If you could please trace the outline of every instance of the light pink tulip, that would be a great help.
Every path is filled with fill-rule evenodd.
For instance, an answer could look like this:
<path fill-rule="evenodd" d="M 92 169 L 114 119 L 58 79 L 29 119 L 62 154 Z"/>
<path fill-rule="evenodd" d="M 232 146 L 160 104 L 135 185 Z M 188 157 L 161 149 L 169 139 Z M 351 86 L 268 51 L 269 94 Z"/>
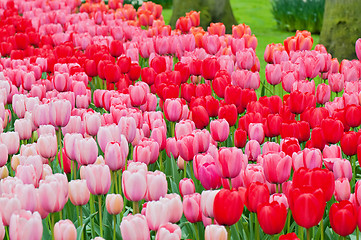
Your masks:
<path fill-rule="evenodd" d="M 158 240 L 180 240 L 181 238 L 182 233 L 180 228 L 178 225 L 169 223 L 167 223 L 162 225 L 158 228 L 158 230 L 155 239 Z"/>
<path fill-rule="evenodd" d="M 37 147 L 40 155 L 44 158 L 50 159 L 56 156 L 58 144 L 57 146 L 57 138 L 55 135 L 47 134 L 48 135 L 44 135 L 40 136 L 37 142 Z"/>
<path fill-rule="evenodd" d="M 148 165 L 156 162 L 158 158 L 159 154 L 159 145 L 156 141 L 152 139 L 147 139 L 145 138 L 141 140 L 141 141 L 135 148 L 134 146 L 133 155 L 133 160 L 136 162 L 143 162 Z"/>
<path fill-rule="evenodd" d="M 16 240 L 31 239 L 38 240 L 42 239 L 43 229 L 42 220 L 40 214 L 37 212 L 32 213 L 28 211 L 22 210 L 20 210 L 12 215 L 11 218 L 9 228 L 9 232 L 10 238 Z"/>
<path fill-rule="evenodd" d="M 125 165 L 129 149 L 128 147 L 128 143 L 123 134 L 121 137 L 122 138 L 121 142 L 109 142 L 106 147 L 105 152 L 105 164 L 107 164 L 112 171 L 117 171 L 123 168 Z"/>
<path fill-rule="evenodd" d="M 118 124 L 119 129 L 121 134 L 123 134 L 126 138 L 128 142 L 132 142 L 134 139 L 136 135 L 136 122 L 134 118 L 132 117 L 121 117 Z"/>
<path fill-rule="evenodd" d="M 16 196 L 17 196 L 21 203 L 21 208 L 28 211 L 34 212 L 36 208 L 37 204 L 37 196 L 34 185 L 30 184 L 17 184 L 14 191 Z"/>
<path fill-rule="evenodd" d="M 201 195 L 198 193 L 192 193 L 194 194 L 186 195 L 184 196 L 183 201 L 183 208 L 184 214 L 186 218 L 189 222 L 194 223 L 202 221 L 202 213 L 200 203 L 201 199 Z"/>
<path fill-rule="evenodd" d="M 181 138 L 181 137 L 189 134 L 192 133 L 193 130 L 195 130 L 195 125 L 193 121 L 189 120 L 181 120 L 180 122 L 176 124 L 175 129 L 175 137 L 177 140 Z"/>
<path fill-rule="evenodd" d="M 224 119 L 216 119 L 211 121 L 210 126 L 211 135 L 214 140 L 219 142 L 223 142 L 226 140 L 227 140 L 229 133 L 229 126 L 228 122 Z"/>
<path fill-rule="evenodd" d="M 97 140 L 100 147 L 103 152 L 105 152 L 106 144 L 107 146 L 108 142 L 115 141 L 120 141 L 121 134 L 117 125 L 113 124 L 111 125 L 103 126 L 99 128 L 97 135 Z"/>
<path fill-rule="evenodd" d="M 157 231 L 160 225 L 165 224 L 169 221 L 167 205 L 160 201 L 149 201 L 147 203 L 145 217 L 146 215 L 147 222 L 150 229 L 150 230 Z"/>
<path fill-rule="evenodd" d="M 120 225 L 121 234 L 123 239 L 126 240 L 149 240 L 150 238 L 150 233 L 146 218 L 146 217 L 140 214 L 135 214 L 137 215 L 129 215 L 123 218 Z"/>
<path fill-rule="evenodd" d="M 64 149 L 66 154 L 69 159 L 75 161 L 77 156 L 77 143 L 76 145 L 77 140 L 79 140 L 83 139 L 83 136 L 81 134 L 77 133 L 70 133 L 72 134 L 66 133 L 68 134 L 65 134 L 63 142 L 64 144 Z"/>
<path fill-rule="evenodd" d="M 168 186 L 167 179 L 166 181 L 166 176 L 163 172 L 156 170 L 158 171 L 153 172 L 149 171 L 147 173 L 147 189 L 146 198 L 145 196 L 146 201 L 156 201 L 165 196 L 167 192 Z"/>
<path fill-rule="evenodd" d="M 305 167 L 309 169 L 317 168 L 321 168 L 322 166 L 322 155 L 320 150 L 318 149 L 311 149 L 305 148 L 304 150 L 297 153 L 293 153 L 292 158 L 292 162 L 293 168 L 295 171 L 301 167 Z"/>
<path fill-rule="evenodd" d="M 75 142 L 76 146 L 76 160 L 79 164 L 84 165 L 86 165 L 93 164 L 96 160 L 98 156 L 98 149 L 96 141 L 92 138 L 91 137 L 83 139 L 79 139 Z"/>
<path fill-rule="evenodd" d="M 224 226 L 214 225 L 208 225 L 205 230 L 205 240 L 226 240 L 228 235 L 226 230 Z"/>
<path fill-rule="evenodd" d="M 61 220 L 54 225 L 54 234 L 55 240 L 76 240 L 77 238 L 77 232 L 73 222 L 68 219 L 64 220 Z"/>
<path fill-rule="evenodd" d="M 340 202 L 341 201 L 345 200 L 349 200 L 350 199 L 351 189 L 349 180 L 346 178 L 340 178 L 335 181 L 335 199 Z"/>
<path fill-rule="evenodd" d="M 0 134 L 0 143 L 7 145 L 8 153 L 10 155 L 16 154 L 19 150 L 20 145 L 20 141 L 19 134 L 16 132 L 4 132 Z"/>
<path fill-rule="evenodd" d="M 250 123 L 249 126 L 248 131 L 249 139 L 251 140 L 255 140 L 259 142 L 261 145 L 263 142 L 265 137 L 264 128 L 262 123 Z"/>
<path fill-rule="evenodd" d="M 102 195 L 107 194 L 110 188 L 111 180 L 110 170 L 108 166 L 106 165 L 98 165 L 92 164 L 90 165 L 89 165 L 84 168 L 85 172 L 85 177 L 87 184 L 89 190 L 91 194 L 96 195 Z"/>
<path fill-rule="evenodd" d="M 182 113 L 182 107 L 183 105 L 180 99 L 178 98 L 174 99 L 166 99 L 166 101 L 164 103 L 164 107 L 163 107 L 166 119 L 169 121 L 173 122 L 177 122 L 181 119 Z"/>
<path fill-rule="evenodd" d="M 291 172 L 292 162 L 292 158 L 284 153 L 285 152 L 281 152 L 279 153 L 271 153 L 264 155 L 263 156 L 263 164 L 262 162 L 265 177 L 268 182 L 273 183 L 282 183 L 288 180 L 290 176 Z"/>
<path fill-rule="evenodd" d="M 73 205 L 78 206 L 86 205 L 88 202 L 90 197 L 90 193 L 88 187 L 87 188 L 87 183 L 85 179 L 81 180 L 73 180 L 69 182 L 69 190 L 68 192 L 70 200 L 71 201 Z"/>
<path fill-rule="evenodd" d="M 84 115 L 83 120 L 84 118 L 85 131 L 88 135 L 92 136 L 96 136 L 99 129 L 101 125 L 101 121 L 100 114 L 98 113 L 88 113 Z"/>
<path fill-rule="evenodd" d="M 124 203 L 123 204 L 123 199 L 121 195 L 119 194 L 108 194 L 106 197 L 106 208 L 109 214 L 114 215 L 120 214 L 122 212 Z"/>
<path fill-rule="evenodd" d="M 64 206 L 68 199 L 68 184 L 67 179 L 65 175 L 59 174 L 60 175 L 64 176 L 63 180 L 56 176 L 55 175 L 47 176 L 45 180 L 41 180 L 39 186 L 39 197 L 42 208 L 47 212 L 52 213 L 57 212 L 63 209 Z M 66 183 L 65 185 L 65 181 L 66 179 Z"/>
<path fill-rule="evenodd" d="M 173 194 L 166 194 L 164 198 L 160 198 L 160 201 L 166 204 L 168 208 L 169 220 L 169 222 L 173 223 L 177 223 L 181 218 L 183 215 L 183 205 L 181 199 L 179 195 L 175 193 L 171 193 Z"/>
<path fill-rule="evenodd" d="M 248 157 L 248 159 L 252 161 L 256 161 L 258 156 L 259 156 L 261 152 L 261 148 L 259 142 L 255 140 L 252 140 L 248 141 L 245 147 L 245 153 Z"/>
<path fill-rule="evenodd" d="M 70 116 L 70 117 L 69 121 L 67 125 L 61 129 L 64 136 L 68 133 L 70 134 L 75 133 L 79 133 L 83 135 L 84 135 L 85 131 L 84 124 L 80 116 Z"/>
<path fill-rule="evenodd" d="M 140 167 L 134 167 L 135 165 L 136 164 L 132 163 L 128 165 L 128 170 L 124 171 L 122 177 L 122 186 L 125 196 L 128 200 L 137 202 L 145 198 L 147 187 L 146 176 L 147 172 L 146 169 L 147 169 L 145 164 L 141 162 Z"/>
<path fill-rule="evenodd" d="M 266 67 L 265 71 L 266 77 L 267 82 L 272 85 L 277 85 L 281 82 L 282 78 L 282 66 L 279 64 L 267 64 Z"/>
<path fill-rule="evenodd" d="M 36 105 L 33 110 L 32 113 L 32 120 L 35 126 L 38 127 L 41 125 L 47 125 L 50 123 L 49 116 L 50 111 L 49 104 L 43 104 L 41 105 Z"/>
<path fill-rule="evenodd" d="M 240 172 L 242 168 L 242 161 L 239 160 L 243 158 L 243 154 L 242 150 L 234 147 L 230 148 L 223 147 L 218 150 L 219 157 L 215 159 L 215 162 L 217 167 L 217 171 L 220 177 L 227 178 L 233 178 L 237 176 Z"/>
<path fill-rule="evenodd" d="M 16 121 L 15 119 L 14 125 L 15 133 L 16 131 L 19 135 L 20 140 L 29 139 L 31 138 L 32 132 L 32 124 L 30 120 L 28 119 L 17 119 Z"/>
<path fill-rule="evenodd" d="M 137 82 L 134 86 L 132 85 L 129 86 L 129 93 L 132 106 L 137 107 L 138 107 L 146 103 L 147 97 L 147 96 L 149 93 L 150 92 L 148 84 L 144 83 L 146 82 Z"/>
<path fill-rule="evenodd" d="M 202 191 L 201 196 L 201 207 L 203 215 L 207 216 L 205 217 L 213 218 L 214 216 L 213 211 L 214 199 L 219 190 L 210 190 L 206 191 Z"/>
<path fill-rule="evenodd" d="M 64 127 L 69 123 L 72 107 L 70 102 L 66 100 L 57 100 L 55 101 L 50 102 L 49 109 L 49 117 L 50 121 L 53 126 Z"/>
<path fill-rule="evenodd" d="M 1 143 L 0 144 L 0 167 L 4 166 L 7 163 L 8 159 L 8 149 L 6 145 Z"/>
<path fill-rule="evenodd" d="M 181 196 L 189 195 L 195 193 L 195 186 L 193 180 L 188 178 L 184 178 L 180 180 L 179 185 L 179 189 Z"/>
<path fill-rule="evenodd" d="M 351 181 L 353 173 L 350 161 L 343 159 L 339 158 L 341 159 L 336 160 L 333 165 L 333 170 L 334 176 L 336 180 L 340 178 L 346 178 L 350 181 Z"/>

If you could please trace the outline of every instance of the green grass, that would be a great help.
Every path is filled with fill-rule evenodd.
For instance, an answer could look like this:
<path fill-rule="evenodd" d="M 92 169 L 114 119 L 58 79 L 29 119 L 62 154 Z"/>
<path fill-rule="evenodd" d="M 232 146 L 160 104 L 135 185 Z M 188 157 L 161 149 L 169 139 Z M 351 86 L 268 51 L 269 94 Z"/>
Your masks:
<path fill-rule="evenodd" d="M 244 23 L 250 26 L 252 33 L 257 37 L 258 43 L 256 53 L 260 60 L 260 64 L 261 68 L 260 73 L 261 81 L 265 82 L 265 67 L 267 64 L 264 60 L 264 52 L 267 45 L 271 43 L 283 43 L 283 40 L 290 36 L 294 36 L 295 32 L 289 32 L 278 30 L 276 22 L 271 11 L 272 8 L 270 0 L 230 0 L 234 15 L 238 23 Z M 163 12 L 164 19 L 166 23 L 169 23 L 170 17 L 171 19 L 172 9 L 164 9 Z M 319 41 L 319 35 L 315 34 L 311 34 L 314 40 L 314 47 Z M 277 92 L 281 90 L 281 86 L 277 86 Z"/>

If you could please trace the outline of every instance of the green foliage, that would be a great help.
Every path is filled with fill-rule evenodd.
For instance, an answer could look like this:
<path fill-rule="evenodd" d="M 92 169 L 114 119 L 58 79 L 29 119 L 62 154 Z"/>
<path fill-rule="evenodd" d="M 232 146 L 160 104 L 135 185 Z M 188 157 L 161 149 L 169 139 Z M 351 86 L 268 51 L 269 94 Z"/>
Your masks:
<path fill-rule="evenodd" d="M 275 19 L 279 28 L 283 30 L 290 31 L 302 30 L 305 29 L 313 33 L 318 33 L 321 31 L 323 19 L 325 0 L 271 0 L 272 6 L 272 12 Z"/>
<path fill-rule="evenodd" d="M 171 8 L 173 3 L 173 0 L 152 0 L 154 3 L 162 5 L 163 8 L 166 9 Z M 136 9 L 140 6 L 143 4 L 141 3 L 148 1 L 146 0 L 124 0 L 124 3 L 122 4 L 129 4 L 133 5 Z"/>
<path fill-rule="evenodd" d="M 142 0 L 124 0 L 123 4 L 129 4 L 133 5 L 135 9 L 139 9 L 137 8 L 140 7 L 142 5 L 144 1 Z"/>

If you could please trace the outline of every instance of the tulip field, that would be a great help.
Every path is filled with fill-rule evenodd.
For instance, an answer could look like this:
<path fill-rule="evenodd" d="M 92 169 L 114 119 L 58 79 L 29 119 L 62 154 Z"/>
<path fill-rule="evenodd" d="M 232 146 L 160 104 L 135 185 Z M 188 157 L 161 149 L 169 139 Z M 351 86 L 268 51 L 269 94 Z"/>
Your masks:
<path fill-rule="evenodd" d="M 179 18 L 174 29 L 164 23 L 161 5 L 146 1 L 137 9 L 121 0 L 110 0 L 105 3 L 99 0 L 0 0 L 0 239 L 25 240 L 82 240 L 86 239 L 163 240 L 193 239 L 197 240 L 254 239 L 309 240 L 358 239 L 361 226 L 361 130 L 361 38 L 354 43 L 358 60 L 334 59 L 322 44 L 315 45 L 310 32 L 303 30 L 292 33 L 281 43 L 269 43 L 260 57 L 255 53 L 259 41 L 247 24 L 232 26 L 232 33 L 227 35 L 224 23 L 213 23 L 206 29 L 199 28 L 201 12 L 192 11 Z"/>

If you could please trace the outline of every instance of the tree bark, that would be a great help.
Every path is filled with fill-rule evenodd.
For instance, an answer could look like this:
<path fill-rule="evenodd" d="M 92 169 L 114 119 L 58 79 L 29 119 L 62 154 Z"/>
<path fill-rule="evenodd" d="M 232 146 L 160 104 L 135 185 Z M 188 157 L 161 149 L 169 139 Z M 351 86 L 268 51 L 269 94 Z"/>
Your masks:
<path fill-rule="evenodd" d="M 184 16 L 186 12 L 193 10 L 201 12 L 200 17 L 200 24 L 205 30 L 211 22 L 222 22 L 226 27 L 226 32 L 231 34 L 232 29 L 232 25 L 238 24 L 235 18 L 231 7 L 230 0 L 173 0 L 173 9 L 172 16 L 170 21 L 170 25 L 174 28 L 177 20 L 179 17 Z"/>
<path fill-rule="evenodd" d="M 361 19 L 360 15 L 361 11 L 361 0 L 325 0 L 325 10 L 324 15 L 323 24 L 320 36 L 320 43 L 324 44 L 327 49 L 332 55 L 340 60 L 345 59 L 352 59 L 356 58 L 355 49 L 355 43 L 358 38 L 361 37 Z"/>

